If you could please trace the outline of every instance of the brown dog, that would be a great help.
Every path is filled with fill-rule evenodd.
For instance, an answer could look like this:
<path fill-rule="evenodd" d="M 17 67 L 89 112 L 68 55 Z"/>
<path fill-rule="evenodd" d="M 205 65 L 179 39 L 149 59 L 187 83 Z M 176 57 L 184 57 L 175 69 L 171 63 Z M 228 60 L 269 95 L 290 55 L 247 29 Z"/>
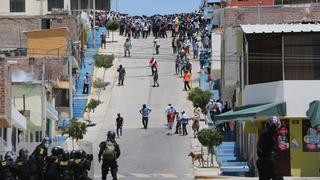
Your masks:
<path fill-rule="evenodd" d="M 196 154 L 192 152 L 190 152 L 188 156 L 191 156 L 192 160 L 192 165 L 194 165 L 194 162 L 198 160 L 199 164 L 199 167 L 202 163 L 203 165 L 204 160 L 202 154 Z"/>

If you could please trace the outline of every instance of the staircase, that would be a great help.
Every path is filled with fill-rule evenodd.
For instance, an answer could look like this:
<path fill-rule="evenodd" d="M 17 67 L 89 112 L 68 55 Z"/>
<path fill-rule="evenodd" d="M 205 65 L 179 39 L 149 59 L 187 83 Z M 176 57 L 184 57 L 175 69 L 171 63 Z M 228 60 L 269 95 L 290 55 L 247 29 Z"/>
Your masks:
<path fill-rule="evenodd" d="M 93 48 L 93 34 L 90 30 L 89 35 L 88 48 L 85 53 L 84 65 L 79 70 L 78 75 L 79 73 L 79 78 L 76 83 L 76 92 L 73 98 L 73 115 L 75 118 L 82 119 L 83 117 L 84 111 L 88 101 L 88 98 L 91 92 L 91 88 L 94 69 L 94 61 L 93 57 L 99 52 L 99 49 L 101 45 L 101 36 L 100 36 L 104 31 L 105 33 L 105 28 L 98 28 L 96 32 L 96 48 Z M 84 78 L 86 73 L 88 73 L 90 78 L 89 85 L 89 93 L 87 94 L 83 94 L 83 88 Z"/>

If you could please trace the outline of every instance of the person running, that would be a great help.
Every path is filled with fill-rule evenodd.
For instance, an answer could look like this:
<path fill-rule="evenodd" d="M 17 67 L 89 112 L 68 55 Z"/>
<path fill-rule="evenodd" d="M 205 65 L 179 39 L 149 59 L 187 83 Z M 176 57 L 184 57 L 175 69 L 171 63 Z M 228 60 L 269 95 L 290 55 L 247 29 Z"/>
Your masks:
<path fill-rule="evenodd" d="M 111 174 L 113 178 L 113 180 L 117 180 L 117 176 L 118 168 L 117 160 L 120 156 L 121 152 L 120 153 L 120 148 L 116 141 L 115 140 L 115 132 L 111 131 L 108 131 L 107 138 L 107 140 L 106 141 L 102 141 L 99 145 L 100 151 L 99 149 L 98 159 L 99 163 L 102 161 L 101 171 L 102 175 L 102 180 L 106 180 L 109 169 L 111 172 Z"/>
<path fill-rule="evenodd" d="M 122 136 L 123 123 L 124 121 L 123 117 L 121 117 L 120 113 L 117 114 L 116 123 L 116 133 L 118 138 L 120 138 L 120 136 Z"/>
<path fill-rule="evenodd" d="M 142 116 L 142 121 L 144 130 L 145 129 L 147 129 L 149 117 L 149 115 L 152 110 L 147 107 L 146 104 L 143 104 L 143 106 L 141 110 L 139 111 Z"/>
<path fill-rule="evenodd" d="M 131 56 L 131 52 L 130 51 L 132 47 L 132 46 L 131 42 L 129 38 L 127 38 L 125 43 L 124 44 L 124 57 L 127 57 L 127 53 L 129 57 Z"/>
<path fill-rule="evenodd" d="M 120 64 L 118 69 L 117 70 L 118 74 L 119 72 L 118 77 L 118 86 L 123 86 L 124 80 L 126 73 L 125 68 Z"/>
<path fill-rule="evenodd" d="M 190 85 L 189 84 L 191 80 L 191 76 L 189 72 L 190 71 L 184 71 L 183 79 L 184 83 L 184 90 L 187 91 L 191 89 Z"/>
<path fill-rule="evenodd" d="M 279 157 L 279 150 L 277 146 L 277 140 L 274 138 L 278 131 L 277 131 L 281 126 L 281 122 L 279 118 L 275 116 L 267 118 L 266 127 L 263 131 L 259 137 L 257 148 L 257 151 L 258 159 L 256 163 L 260 180 L 283 180 L 283 176 L 279 167 L 277 163 L 277 161 Z"/>
<path fill-rule="evenodd" d="M 183 131 L 182 133 L 183 137 L 185 135 L 188 135 L 187 128 L 189 118 L 188 117 L 185 111 L 183 111 L 181 112 L 182 116 L 181 118 L 182 130 Z"/>

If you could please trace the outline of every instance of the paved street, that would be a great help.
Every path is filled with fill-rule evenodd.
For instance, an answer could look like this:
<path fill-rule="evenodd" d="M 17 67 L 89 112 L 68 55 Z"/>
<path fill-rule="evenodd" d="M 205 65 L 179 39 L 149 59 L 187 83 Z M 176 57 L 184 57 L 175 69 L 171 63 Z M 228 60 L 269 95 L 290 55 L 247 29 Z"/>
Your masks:
<path fill-rule="evenodd" d="M 166 119 L 164 111 L 168 103 L 172 103 L 177 110 L 186 110 L 190 115 L 191 109 L 191 105 L 186 99 L 186 92 L 182 91 L 183 85 L 182 79 L 178 78 L 174 74 L 174 56 L 171 52 L 171 39 L 161 39 L 160 55 L 153 56 L 158 60 L 159 68 L 159 88 L 152 87 L 152 82 L 151 71 L 148 65 L 149 60 L 152 56 L 153 38 L 132 40 L 133 48 L 131 58 L 123 58 L 123 37 L 116 36 L 118 43 L 107 43 L 107 54 L 113 53 L 118 57 L 113 68 L 108 70 L 105 77 L 105 80 L 113 83 L 103 91 L 100 100 L 104 102 L 97 109 L 95 113 L 90 115 L 91 119 L 98 124 L 97 126 L 90 128 L 85 139 L 93 142 L 94 148 L 94 156 L 97 157 L 99 141 L 105 140 L 107 131 L 115 129 L 115 119 L 117 113 L 121 113 L 124 118 L 124 132 L 123 137 L 116 140 L 119 142 L 122 154 L 119 160 L 119 177 L 126 179 L 166 179 L 170 178 L 183 179 L 191 179 L 192 171 L 190 158 L 187 156 L 190 150 L 190 137 L 180 136 L 181 135 L 168 136 L 165 125 Z M 144 103 L 148 105 L 152 110 L 148 130 L 142 129 L 141 117 L 138 112 Z M 123 86 L 117 86 L 116 69 L 120 63 L 126 68 L 127 75 Z M 94 163 L 96 180 L 100 178 L 100 166 L 97 161 Z M 103 69 L 97 70 L 97 77 L 103 77 Z"/>

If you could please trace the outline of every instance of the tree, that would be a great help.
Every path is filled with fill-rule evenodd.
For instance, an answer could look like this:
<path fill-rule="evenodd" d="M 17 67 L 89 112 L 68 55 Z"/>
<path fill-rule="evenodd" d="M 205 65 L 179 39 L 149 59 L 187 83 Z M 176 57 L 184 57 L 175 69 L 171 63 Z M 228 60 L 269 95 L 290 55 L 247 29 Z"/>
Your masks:
<path fill-rule="evenodd" d="M 90 115 L 89 117 L 90 112 L 93 112 L 93 114 L 95 110 L 102 102 L 99 100 L 91 99 L 90 101 L 85 108 L 85 111 L 88 112 L 88 120 L 90 123 Z"/>
<path fill-rule="evenodd" d="M 205 112 L 205 108 L 210 99 L 212 95 L 213 94 L 209 91 L 204 91 L 197 87 L 195 88 L 193 88 L 188 94 L 188 100 L 190 100 L 193 104 L 193 106 L 198 105 L 202 110 L 202 112 Z"/>
<path fill-rule="evenodd" d="M 218 146 L 219 145 L 223 142 L 223 138 L 224 138 L 222 134 L 217 131 L 216 129 L 210 128 L 204 128 L 198 132 L 198 139 L 200 143 L 204 146 L 208 148 L 207 165 L 208 168 L 209 164 L 209 155 L 211 155 L 211 163 L 213 163 L 214 146 Z"/>
<path fill-rule="evenodd" d="M 67 126 L 62 128 L 62 135 L 67 134 L 68 134 L 68 137 L 72 139 L 72 144 L 74 150 L 74 141 L 78 142 L 76 141 L 83 139 L 83 138 L 87 131 L 87 127 L 85 123 L 83 122 L 78 121 L 78 119 L 74 118 L 73 117 L 70 121 L 70 124 Z"/>
<path fill-rule="evenodd" d="M 88 29 L 87 25 L 83 24 L 82 26 L 81 41 L 81 47 L 85 47 L 83 46 L 87 45 L 88 41 Z"/>
<path fill-rule="evenodd" d="M 106 29 L 112 31 L 112 42 L 114 42 L 114 36 L 113 32 L 117 30 L 119 27 L 119 26 L 118 22 L 114 21 L 108 21 L 106 24 Z"/>
<path fill-rule="evenodd" d="M 94 57 L 95 62 L 95 66 L 98 68 L 104 68 L 103 80 L 101 81 L 104 81 L 105 77 L 106 70 L 111 67 L 113 66 L 114 57 L 113 53 L 112 55 L 102 55 L 96 54 Z"/>
<path fill-rule="evenodd" d="M 109 82 L 104 82 L 101 78 L 97 78 L 93 83 L 93 87 L 97 89 L 98 89 L 98 101 L 100 98 L 101 90 L 104 89 L 106 89 L 104 88 L 110 84 Z"/>

